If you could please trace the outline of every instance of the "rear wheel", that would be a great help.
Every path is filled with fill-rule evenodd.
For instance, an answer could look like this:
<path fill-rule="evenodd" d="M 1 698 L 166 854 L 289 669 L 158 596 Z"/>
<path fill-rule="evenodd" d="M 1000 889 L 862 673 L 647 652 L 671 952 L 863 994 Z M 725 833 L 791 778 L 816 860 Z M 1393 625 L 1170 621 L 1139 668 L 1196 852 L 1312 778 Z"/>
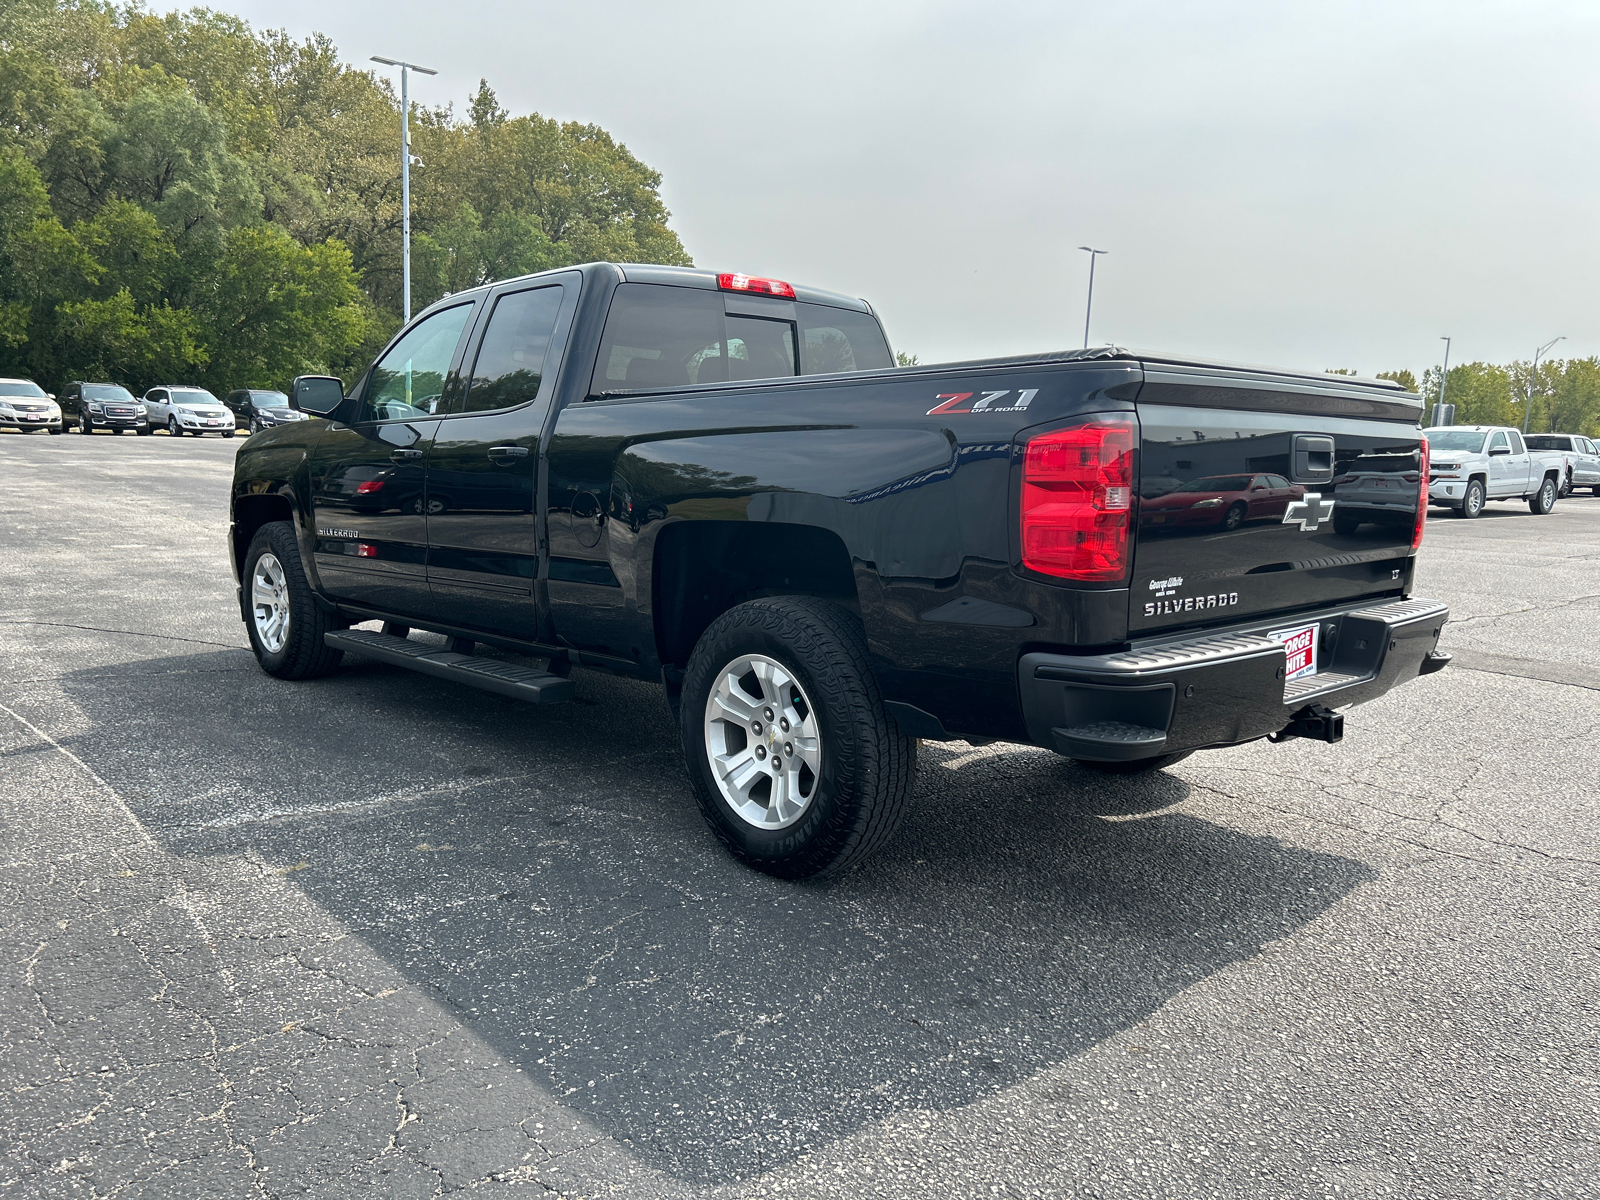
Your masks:
<path fill-rule="evenodd" d="M 1552 511 L 1557 499 L 1557 485 L 1555 479 L 1546 477 L 1537 492 L 1528 499 L 1529 510 L 1536 515 L 1547 515 Z"/>
<path fill-rule="evenodd" d="M 263 525 L 252 538 L 243 567 L 247 627 L 252 649 L 263 670 L 277 677 L 294 680 L 327 675 L 339 665 L 344 652 L 325 646 L 323 634 L 344 625 L 317 605 L 304 573 L 292 524 L 279 521 Z"/>
<path fill-rule="evenodd" d="M 1481 481 L 1475 479 L 1468 482 L 1462 504 L 1456 511 L 1458 516 L 1467 519 L 1475 519 L 1481 515 L 1486 501 L 1486 494 L 1484 486 Z"/>
<path fill-rule="evenodd" d="M 1183 751 L 1144 759 L 1108 762 L 1083 760 L 1073 760 L 1079 767 L 1102 774 L 1125 775 L 1135 775 L 1148 773 L 1163 769 L 1189 756 L 1194 751 Z"/>
<path fill-rule="evenodd" d="M 843 608 L 808 597 L 773 597 L 741 604 L 715 620 L 694 648 L 684 677 L 679 714 L 689 773 L 704 816 L 714 832 L 737 858 L 764 873 L 795 879 L 843 871 L 887 842 L 906 812 L 915 774 L 915 741 L 903 735 L 886 710 L 869 667 L 865 641 L 857 619 Z"/>

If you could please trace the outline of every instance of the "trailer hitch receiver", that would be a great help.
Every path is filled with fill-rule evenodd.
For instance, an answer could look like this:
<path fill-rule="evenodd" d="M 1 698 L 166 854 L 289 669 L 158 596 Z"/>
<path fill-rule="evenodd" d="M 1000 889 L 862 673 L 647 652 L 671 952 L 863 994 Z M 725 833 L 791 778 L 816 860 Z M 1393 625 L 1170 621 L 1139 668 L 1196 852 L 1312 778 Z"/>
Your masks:
<path fill-rule="evenodd" d="M 1269 735 L 1269 741 L 1279 743 L 1295 738 L 1305 738 L 1333 744 L 1341 741 L 1344 731 L 1344 715 L 1320 704 L 1312 704 L 1298 711 L 1287 725 L 1277 733 Z"/>

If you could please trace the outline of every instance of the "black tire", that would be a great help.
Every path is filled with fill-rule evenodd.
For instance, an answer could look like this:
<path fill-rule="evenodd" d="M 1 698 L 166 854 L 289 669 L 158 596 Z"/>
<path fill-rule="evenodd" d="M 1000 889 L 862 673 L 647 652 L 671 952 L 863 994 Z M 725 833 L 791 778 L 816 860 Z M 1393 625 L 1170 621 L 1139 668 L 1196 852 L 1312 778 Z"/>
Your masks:
<path fill-rule="evenodd" d="M 88 435 L 92 434 L 92 428 L 89 422 L 87 415 L 82 415 L 80 419 L 78 427 L 78 432 L 83 435 Z"/>
<path fill-rule="evenodd" d="M 1548 515 L 1554 508 L 1557 498 L 1558 488 L 1555 480 L 1547 477 L 1542 483 L 1538 491 L 1528 498 L 1528 505 L 1531 512 L 1536 515 Z"/>
<path fill-rule="evenodd" d="M 330 630 L 345 628 L 345 624 L 318 606 L 305 576 L 293 527 L 289 522 L 278 521 L 263 525 L 252 538 L 241 572 L 245 591 L 246 625 L 253 652 L 263 670 L 279 678 L 291 680 L 309 679 L 329 674 L 338 667 L 345 652 L 325 646 L 323 635 Z M 276 652 L 264 645 L 254 617 L 254 586 L 257 563 L 269 551 L 277 560 L 285 577 L 289 618 L 285 642 Z"/>
<path fill-rule="evenodd" d="M 1242 524 L 1247 511 L 1245 504 L 1241 502 L 1235 502 L 1226 512 L 1223 524 L 1225 529 L 1231 531 L 1236 529 Z"/>
<path fill-rule="evenodd" d="M 1564 478 L 1558 494 L 1558 499 L 1563 499 L 1569 497 L 1573 491 L 1573 486 L 1570 474 L 1567 474 Z"/>
<path fill-rule="evenodd" d="M 62 435 L 65 431 L 65 421 L 57 425 L 49 427 L 48 433 L 52 435 Z"/>
<path fill-rule="evenodd" d="M 1188 757 L 1194 751 L 1183 751 L 1144 759 L 1106 762 L 1076 759 L 1072 760 L 1080 767 L 1100 774 L 1123 775 L 1136 775 L 1149 773 L 1162 769 Z"/>
<path fill-rule="evenodd" d="M 1466 519 L 1475 519 L 1481 516 L 1486 500 L 1486 489 L 1480 480 L 1473 479 L 1469 481 L 1461 505 L 1455 511 L 1457 516 Z"/>
<path fill-rule="evenodd" d="M 136 428 L 136 433 L 140 436 L 149 436 L 154 432 L 147 421 L 146 423 Z"/>
<path fill-rule="evenodd" d="M 235 429 L 227 429 L 222 431 L 222 437 L 229 440 L 235 436 Z"/>
<path fill-rule="evenodd" d="M 175 437 L 183 437 L 183 431 L 174 417 L 169 417 L 167 428 L 169 435 Z"/>
<path fill-rule="evenodd" d="M 723 614 L 703 633 L 688 662 L 681 693 L 680 725 L 691 782 L 708 825 L 734 856 L 753 868 L 781 878 L 799 879 L 844 871 L 881 847 L 898 827 L 908 807 L 916 768 L 916 740 L 903 735 L 885 708 L 869 666 L 865 639 L 855 615 L 835 605 L 809 597 L 773 597 L 746 602 Z M 802 813 L 784 828 L 762 828 L 740 816 L 721 791 L 712 770 L 706 730 L 708 702 L 717 679 L 728 666 L 744 655 L 759 655 L 777 662 L 790 674 L 811 703 L 820 742 L 819 769 Z"/>

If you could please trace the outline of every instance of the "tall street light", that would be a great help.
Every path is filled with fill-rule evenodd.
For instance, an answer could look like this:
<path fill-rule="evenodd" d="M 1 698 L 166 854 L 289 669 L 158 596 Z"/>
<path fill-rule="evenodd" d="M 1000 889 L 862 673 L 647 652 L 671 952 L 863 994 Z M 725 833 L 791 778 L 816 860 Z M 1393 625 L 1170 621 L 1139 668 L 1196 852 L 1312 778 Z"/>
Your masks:
<path fill-rule="evenodd" d="M 1437 402 L 1440 421 L 1445 420 L 1444 403 L 1448 377 L 1448 362 L 1452 337 L 1441 335 L 1441 340 L 1446 342 L 1443 370 L 1441 376 L 1440 395 Z"/>
<path fill-rule="evenodd" d="M 1537 349 L 1534 356 L 1531 376 L 1526 399 L 1522 428 L 1523 433 L 1527 432 L 1534 388 L 1537 384 L 1537 371 L 1539 359 L 1542 355 L 1560 341 L 1566 339 L 1563 335 L 1555 338 Z"/>
<path fill-rule="evenodd" d="M 1106 254 L 1107 251 L 1080 245 L 1079 249 L 1090 253 L 1091 259 L 1086 307 L 1084 342 L 1084 348 L 1088 349 L 1089 341 L 1090 318 L 1092 310 L 1092 297 L 1095 261 L 1097 256 Z"/>
<path fill-rule="evenodd" d="M 410 247 L 411 230 L 409 172 L 412 158 L 409 141 L 409 114 L 408 73 L 413 70 L 429 76 L 438 75 L 435 70 L 407 62 L 373 55 L 370 60 L 388 66 L 399 66 L 401 70 L 401 96 L 402 106 L 401 139 L 403 251 L 403 302 L 404 322 L 409 323 L 411 315 L 411 292 Z"/>

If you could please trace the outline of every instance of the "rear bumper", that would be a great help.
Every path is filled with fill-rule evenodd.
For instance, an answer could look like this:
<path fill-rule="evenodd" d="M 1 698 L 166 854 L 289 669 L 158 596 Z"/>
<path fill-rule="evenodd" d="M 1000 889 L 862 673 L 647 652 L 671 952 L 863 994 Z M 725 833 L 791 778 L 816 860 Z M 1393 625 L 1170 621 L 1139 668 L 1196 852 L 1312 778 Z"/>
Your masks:
<path fill-rule="evenodd" d="M 1377 604 L 1352 604 L 1180 639 L 1152 640 L 1110 655 L 1078 656 L 1037 652 L 1024 655 L 1019 662 L 1019 688 L 1030 740 L 1070 757 L 1103 761 L 1128 760 L 1251 741 L 1285 730 L 1313 704 L 1330 708 L 1364 703 L 1419 675 L 1439 669 L 1448 659 L 1434 655 L 1449 609 L 1443 602 L 1414 598 Z M 1267 636 L 1270 630 L 1308 625 L 1319 623 L 1318 674 L 1286 683 L 1284 646 Z"/>

